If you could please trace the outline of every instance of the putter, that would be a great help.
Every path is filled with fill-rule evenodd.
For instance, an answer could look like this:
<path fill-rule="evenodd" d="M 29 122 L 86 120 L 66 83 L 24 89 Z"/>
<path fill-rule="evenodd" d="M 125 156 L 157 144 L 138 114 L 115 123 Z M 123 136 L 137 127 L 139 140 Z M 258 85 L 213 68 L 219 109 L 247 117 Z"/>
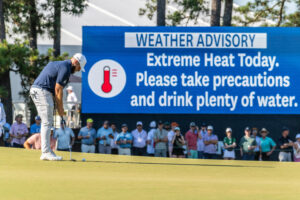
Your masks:
<path fill-rule="evenodd" d="M 72 158 L 72 147 L 73 146 L 69 145 L 70 157 L 70 161 L 74 161 L 75 162 L 77 160 L 73 159 Z"/>

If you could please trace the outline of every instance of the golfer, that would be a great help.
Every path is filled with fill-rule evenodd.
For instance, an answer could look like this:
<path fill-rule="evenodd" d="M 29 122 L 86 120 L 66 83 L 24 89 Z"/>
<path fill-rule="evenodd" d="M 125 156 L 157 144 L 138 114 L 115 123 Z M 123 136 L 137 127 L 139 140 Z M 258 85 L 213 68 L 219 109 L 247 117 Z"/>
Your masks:
<path fill-rule="evenodd" d="M 62 160 L 62 157 L 58 156 L 51 150 L 50 145 L 50 130 L 53 125 L 53 115 L 54 105 L 53 98 L 54 98 L 57 106 L 57 110 L 62 122 L 64 123 L 63 94 L 63 88 L 67 85 L 70 75 L 81 70 L 84 72 L 84 67 L 86 63 L 86 59 L 85 56 L 77 52 L 70 60 L 60 61 L 56 61 L 48 63 L 44 68 L 38 77 L 34 82 L 30 90 L 30 95 L 37 109 L 38 114 L 41 118 L 41 148 L 42 154 L 40 158 L 42 160 Z"/>

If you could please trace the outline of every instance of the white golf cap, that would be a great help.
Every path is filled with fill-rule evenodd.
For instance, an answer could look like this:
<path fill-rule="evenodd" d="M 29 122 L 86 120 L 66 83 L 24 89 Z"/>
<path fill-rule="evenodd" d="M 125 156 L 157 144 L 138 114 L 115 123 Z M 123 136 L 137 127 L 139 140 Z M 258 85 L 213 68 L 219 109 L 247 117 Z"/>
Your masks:
<path fill-rule="evenodd" d="M 154 121 L 153 120 L 150 124 L 151 129 L 152 128 L 155 128 L 156 126 L 156 122 Z"/>
<path fill-rule="evenodd" d="M 300 134 L 299 132 L 296 136 L 296 139 L 299 139 L 300 138 Z"/>
<path fill-rule="evenodd" d="M 65 89 L 68 90 L 73 90 L 73 87 L 71 86 L 69 86 Z"/>
<path fill-rule="evenodd" d="M 213 130 L 213 126 L 209 125 L 207 128 L 207 130 Z"/>
<path fill-rule="evenodd" d="M 85 72 L 85 69 L 84 68 L 87 62 L 86 58 L 83 54 L 79 53 L 77 53 L 72 57 L 74 58 L 79 62 L 81 69 L 81 71 Z"/>
<path fill-rule="evenodd" d="M 227 129 L 226 127 L 226 134 L 228 132 L 232 132 L 232 130 L 229 126 Z"/>
<path fill-rule="evenodd" d="M 139 126 L 137 125 L 141 125 L 142 127 L 143 123 L 140 121 L 138 121 L 136 125 Z"/>

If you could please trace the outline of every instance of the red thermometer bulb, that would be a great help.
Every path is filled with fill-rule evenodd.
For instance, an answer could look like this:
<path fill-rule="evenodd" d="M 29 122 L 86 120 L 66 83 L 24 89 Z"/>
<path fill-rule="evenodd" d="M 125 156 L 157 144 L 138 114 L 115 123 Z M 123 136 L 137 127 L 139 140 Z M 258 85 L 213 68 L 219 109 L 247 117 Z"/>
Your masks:
<path fill-rule="evenodd" d="M 112 89 L 112 86 L 110 82 L 110 68 L 109 66 L 105 66 L 103 70 L 104 70 L 104 77 L 102 87 L 101 87 L 103 92 L 105 93 L 109 93 Z"/>

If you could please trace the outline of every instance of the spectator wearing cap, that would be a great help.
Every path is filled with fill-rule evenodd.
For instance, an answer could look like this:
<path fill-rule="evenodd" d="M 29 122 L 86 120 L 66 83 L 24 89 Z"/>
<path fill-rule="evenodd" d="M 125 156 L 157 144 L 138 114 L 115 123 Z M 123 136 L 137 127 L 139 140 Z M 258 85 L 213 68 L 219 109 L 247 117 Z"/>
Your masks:
<path fill-rule="evenodd" d="M 119 133 L 118 132 L 117 128 L 116 123 L 111 123 L 111 126 L 113 139 L 111 139 L 111 154 L 117 155 L 118 154 L 118 150 L 119 146 L 116 144 L 116 140 Z"/>
<path fill-rule="evenodd" d="M 156 123 L 157 122 L 153 121 L 149 124 L 150 128 L 150 129 L 148 133 L 147 140 L 147 152 L 148 156 L 154 156 L 155 151 L 154 146 L 154 134 L 156 130 Z"/>
<path fill-rule="evenodd" d="M 281 132 L 282 136 L 279 138 L 278 142 L 279 148 L 280 146 L 279 161 L 282 162 L 291 162 L 292 160 L 292 153 L 294 144 L 290 137 L 289 136 L 290 131 L 289 130 L 287 127 L 283 127 Z"/>
<path fill-rule="evenodd" d="M 207 126 L 204 122 L 203 124 L 202 122 L 200 132 L 199 131 L 200 136 L 199 134 L 197 144 L 198 158 L 200 159 L 204 159 L 204 145 L 205 147 L 203 139 L 204 137 L 207 133 Z"/>
<path fill-rule="evenodd" d="M 218 143 L 218 137 L 213 132 L 213 126 L 209 125 L 207 128 L 207 133 L 204 137 L 203 139 L 205 147 L 204 148 L 204 158 L 207 159 L 215 159 L 216 157 L 216 152 L 217 148 L 216 146 Z"/>
<path fill-rule="evenodd" d="M 185 157 L 184 152 L 183 145 L 185 145 L 185 141 L 183 136 L 180 131 L 180 128 L 179 127 L 175 127 L 174 129 L 175 133 L 172 140 L 173 147 L 172 150 L 172 157 L 177 158 L 183 158 Z"/>
<path fill-rule="evenodd" d="M 299 132 L 296 136 L 296 140 L 294 144 L 294 162 L 300 162 L 300 134 Z"/>
<path fill-rule="evenodd" d="M 31 125 L 30 129 L 30 133 L 31 135 L 33 134 L 40 133 L 41 125 L 41 118 L 38 116 L 36 116 L 35 119 L 35 123 Z"/>
<path fill-rule="evenodd" d="M 260 157 L 260 152 L 259 148 L 261 139 L 262 138 L 257 135 L 258 133 L 258 128 L 254 127 L 252 129 L 252 137 L 255 138 L 256 142 L 256 144 L 257 144 L 255 149 L 254 150 L 254 160 L 257 160 L 258 161 Z"/>
<path fill-rule="evenodd" d="M 271 155 L 274 151 L 276 147 L 276 143 L 269 137 L 266 136 L 270 133 L 269 132 L 266 128 L 262 128 L 260 132 L 261 136 L 260 151 L 260 156 L 261 160 L 266 161 L 270 160 L 270 157 Z"/>
<path fill-rule="evenodd" d="M 69 151 L 69 150 L 74 144 L 75 140 L 75 136 L 72 129 L 64 125 L 62 122 L 59 129 L 55 131 L 54 136 L 57 140 L 57 150 L 60 151 Z"/>
<path fill-rule="evenodd" d="M 23 148 L 23 145 L 26 139 L 26 137 L 28 134 L 28 129 L 26 125 L 22 122 L 23 116 L 20 114 L 18 114 L 15 118 L 16 122 L 11 126 L 10 132 L 10 136 L 12 139 L 11 144 L 12 142 L 12 147 L 21 148 Z"/>
<path fill-rule="evenodd" d="M 37 133 L 36 133 L 32 135 L 24 142 L 24 148 L 27 149 L 33 149 L 40 150 L 41 148 L 41 134 Z M 54 128 L 52 127 L 50 131 L 50 147 L 52 151 L 55 151 L 56 149 L 57 140 L 54 137 Z"/>
<path fill-rule="evenodd" d="M 132 134 L 128 132 L 128 128 L 127 124 L 122 124 L 121 128 L 122 130 L 120 134 L 119 132 L 118 138 L 117 136 L 116 142 L 119 146 L 119 155 L 131 155 L 131 149 L 132 143 L 133 137 L 132 139 Z"/>
<path fill-rule="evenodd" d="M 109 125 L 109 121 L 105 120 L 102 127 L 98 129 L 96 138 L 99 142 L 98 147 L 98 152 L 102 154 L 111 154 L 111 139 L 113 139 L 113 135 L 112 130 Z"/>
<path fill-rule="evenodd" d="M 81 140 L 81 151 L 84 153 L 95 153 L 95 147 L 96 131 L 93 127 L 93 119 L 89 118 L 88 120 L 87 118 L 87 124 L 86 126 L 81 128 L 78 135 L 78 139 Z"/>
<path fill-rule="evenodd" d="M 197 143 L 199 135 L 199 129 L 196 125 L 195 122 L 191 122 L 189 131 L 187 131 L 185 135 L 185 139 L 187 144 L 187 150 L 188 158 L 196 159 L 198 158 Z"/>
<path fill-rule="evenodd" d="M 171 129 L 171 125 L 168 121 L 164 123 L 164 128 L 168 133 Z"/>
<path fill-rule="evenodd" d="M 223 158 L 226 160 L 234 160 L 235 158 L 235 153 L 234 149 L 236 146 L 236 140 L 233 136 L 232 138 L 232 130 L 230 127 L 226 128 L 226 136 L 223 141 L 224 143 L 224 150 L 225 148 Z"/>
<path fill-rule="evenodd" d="M 242 137 L 239 144 L 240 148 L 240 153 L 242 157 L 242 160 L 254 160 L 254 150 L 257 146 L 256 140 L 255 138 L 251 136 L 251 131 L 250 127 L 246 127 L 244 130 L 245 136 Z"/>
<path fill-rule="evenodd" d="M 158 128 L 154 133 L 155 151 L 155 157 L 166 157 L 167 155 L 167 153 L 168 133 L 164 128 L 164 125 L 162 121 L 159 121 L 158 124 Z"/>
<path fill-rule="evenodd" d="M 76 110 L 76 106 L 78 101 L 77 97 L 74 91 L 73 92 L 73 88 L 72 86 L 68 86 L 66 89 L 68 94 L 67 95 L 67 102 L 68 112 L 69 110 L 68 115 L 68 125 L 70 126 L 72 121 L 74 121 L 74 114 Z"/>
<path fill-rule="evenodd" d="M 146 156 L 147 154 L 146 143 L 147 145 L 147 133 L 143 128 L 143 123 L 140 121 L 139 120 L 136 124 L 136 129 L 132 131 L 133 142 L 132 153 L 133 155 L 140 156 Z"/>
<path fill-rule="evenodd" d="M 171 129 L 168 133 L 168 147 L 169 157 L 172 157 L 173 147 L 173 138 L 175 134 L 175 128 L 179 126 L 178 125 L 177 122 L 172 122 L 171 125 Z"/>

